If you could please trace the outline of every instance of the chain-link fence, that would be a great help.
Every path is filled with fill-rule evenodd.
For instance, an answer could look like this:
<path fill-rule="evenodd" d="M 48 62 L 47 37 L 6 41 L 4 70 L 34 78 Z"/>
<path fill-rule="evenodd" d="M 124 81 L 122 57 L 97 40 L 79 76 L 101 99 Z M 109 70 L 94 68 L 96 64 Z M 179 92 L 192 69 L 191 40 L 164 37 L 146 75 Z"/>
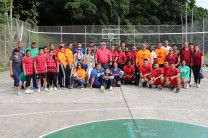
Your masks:
<path fill-rule="evenodd" d="M 1 31 L 0 36 L 0 43 L 1 49 L 0 53 L 1 59 L 0 64 L 0 68 L 3 67 L 8 66 L 9 58 L 13 49 L 17 46 L 17 42 L 20 40 L 22 41 L 25 48 L 30 45 L 31 41 L 36 41 L 38 46 L 47 46 L 51 43 L 53 43 L 58 47 L 61 40 L 67 43 L 69 42 L 74 44 L 75 48 L 77 42 L 82 42 L 83 47 L 87 47 L 89 42 L 93 41 L 95 45 L 99 46 L 100 42 L 106 42 L 110 47 L 110 38 L 114 37 L 113 38 L 113 44 L 117 46 L 120 44 L 120 41 L 125 41 L 127 46 L 135 45 L 139 48 L 142 43 L 152 44 L 156 46 L 156 42 L 164 42 L 164 40 L 168 40 L 170 45 L 177 44 L 179 50 L 182 46 L 182 42 L 186 40 L 186 37 L 188 42 L 192 42 L 200 45 L 202 50 L 204 51 L 207 56 L 208 52 L 208 19 L 202 19 L 204 20 L 195 21 L 187 25 L 187 35 L 186 32 L 186 25 L 94 25 L 54 26 L 43 26 L 33 27 L 28 24 L 18 20 L 13 20 L 12 25 L 12 29 L 10 23 L 0 24 Z"/>

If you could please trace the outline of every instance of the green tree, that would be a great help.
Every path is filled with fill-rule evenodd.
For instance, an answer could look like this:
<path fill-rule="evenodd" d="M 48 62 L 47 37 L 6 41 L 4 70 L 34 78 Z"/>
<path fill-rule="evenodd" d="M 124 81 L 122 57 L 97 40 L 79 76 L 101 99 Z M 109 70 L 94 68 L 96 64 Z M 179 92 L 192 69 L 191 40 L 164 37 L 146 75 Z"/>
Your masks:
<path fill-rule="evenodd" d="M 11 7 L 10 6 L 10 0 L 0 0 L 0 23 L 7 21 L 8 16 L 7 18 L 8 12 L 9 11 Z"/>

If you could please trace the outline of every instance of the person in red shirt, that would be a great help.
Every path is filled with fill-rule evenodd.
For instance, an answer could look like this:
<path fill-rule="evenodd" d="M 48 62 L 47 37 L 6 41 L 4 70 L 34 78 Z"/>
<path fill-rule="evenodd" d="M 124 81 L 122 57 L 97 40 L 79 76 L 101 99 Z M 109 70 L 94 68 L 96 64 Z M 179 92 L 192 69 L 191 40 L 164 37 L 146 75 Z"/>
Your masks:
<path fill-rule="evenodd" d="M 131 52 L 130 52 L 128 47 L 126 47 L 125 50 L 126 61 L 127 61 L 131 60 L 132 56 L 131 58 Z"/>
<path fill-rule="evenodd" d="M 119 47 L 118 50 L 118 61 L 117 59 L 118 66 L 122 71 L 124 66 L 124 65 L 126 62 L 126 56 L 124 52 L 122 52 L 122 47 Z"/>
<path fill-rule="evenodd" d="M 140 68 L 140 80 L 144 88 L 145 87 L 146 87 L 148 82 L 149 82 L 151 78 L 150 79 L 152 70 L 152 65 L 149 64 L 148 59 L 144 59 L 143 62 L 144 64 L 141 66 L 140 66 L 139 70 Z"/>
<path fill-rule="evenodd" d="M 172 92 L 176 87 L 176 89 L 175 93 L 179 93 L 180 92 L 179 87 L 180 89 L 180 85 L 182 81 L 180 77 L 180 73 L 178 68 L 176 68 L 174 63 L 172 63 L 170 64 L 170 68 L 167 72 L 166 77 L 166 83 L 165 83 L 168 87 L 169 85 Z"/>
<path fill-rule="evenodd" d="M 41 82 L 41 78 L 43 78 L 43 84 L 44 84 L 43 86 L 46 91 L 49 91 L 47 87 L 46 74 L 47 70 L 46 57 L 44 56 L 44 52 L 42 51 L 44 51 L 43 47 L 40 47 L 39 50 L 39 55 L 35 56 L 34 59 L 34 65 L 35 73 L 37 74 L 36 76 L 37 80 L 38 88 L 37 92 L 40 92 Z"/>
<path fill-rule="evenodd" d="M 116 46 L 112 45 L 110 50 L 112 58 L 112 66 L 111 64 L 110 68 L 113 68 L 114 62 L 116 62 L 118 58 L 118 53 L 115 49 L 115 47 Z"/>
<path fill-rule="evenodd" d="M 26 56 L 23 57 L 22 61 L 24 74 L 26 78 L 25 93 L 28 94 L 32 93 L 33 91 L 29 89 L 31 80 L 32 76 L 33 78 L 34 72 L 34 67 L 33 58 L 30 56 L 31 52 L 30 50 L 26 50 Z"/>
<path fill-rule="evenodd" d="M 124 83 L 129 84 L 131 84 L 136 80 L 135 69 L 130 60 L 126 63 L 128 64 L 124 66 L 123 69 L 124 73 L 123 77 Z"/>
<path fill-rule="evenodd" d="M 195 82 L 194 87 L 195 85 L 198 89 L 200 86 L 201 78 L 198 76 L 200 75 L 198 75 L 202 68 L 204 64 L 204 53 L 201 51 L 200 50 L 198 45 L 196 45 L 194 46 L 193 61 L 193 66 L 194 82 Z"/>
<path fill-rule="evenodd" d="M 166 59 L 170 65 L 172 63 L 176 64 L 176 66 L 179 66 L 180 60 L 180 59 L 176 54 L 175 56 L 174 52 L 172 48 L 169 49 L 169 53 L 166 57 Z"/>
<path fill-rule="evenodd" d="M 150 83 L 150 87 L 153 85 L 159 86 L 158 87 L 161 91 L 162 89 L 164 84 L 164 80 L 163 73 L 164 75 L 163 68 L 159 68 L 159 65 L 156 61 L 154 64 L 154 70 L 152 70 Z"/>
<path fill-rule="evenodd" d="M 109 66 L 109 61 L 111 66 L 112 64 L 112 58 L 110 50 L 106 48 L 106 45 L 103 41 L 101 44 L 101 48 L 96 52 L 95 57 L 96 64 L 99 63 L 101 63 L 101 67 L 105 69 L 107 69 Z"/>
<path fill-rule="evenodd" d="M 44 54 L 46 57 L 49 56 L 49 51 L 47 47 L 46 46 L 42 47 L 44 48 Z"/>
<path fill-rule="evenodd" d="M 57 90 L 57 72 L 59 72 L 59 65 L 57 59 L 58 58 L 54 55 L 54 51 L 55 50 L 51 49 L 49 51 L 49 57 L 48 55 L 46 59 L 47 69 L 48 72 L 47 73 L 47 78 L 49 83 L 49 87 L 51 91 L 53 90 Z"/>
<path fill-rule="evenodd" d="M 190 70 L 190 76 L 189 85 L 191 88 L 191 83 L 190 85 L 191 79 L 191 71 L 193 64 L 193 58 L 192 53 L 193 55 L 192 50 L 189 49 L 188 42 L 186 41 L 184 42 L 183 43 L 183 48 L 180 50 L 179 55 L 180 61 L 185 60 L 187 66 L 189 66 Z"/>

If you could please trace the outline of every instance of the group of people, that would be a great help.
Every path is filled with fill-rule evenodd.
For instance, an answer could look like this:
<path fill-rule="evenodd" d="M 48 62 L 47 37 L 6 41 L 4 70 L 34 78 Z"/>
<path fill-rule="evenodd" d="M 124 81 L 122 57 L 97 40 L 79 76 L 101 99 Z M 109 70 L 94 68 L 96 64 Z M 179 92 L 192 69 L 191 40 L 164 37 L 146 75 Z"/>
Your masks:
<path fill-rule="evenodd" d="M 199 88 L 200 86 L 201 78 L 199 74 L 201 72 L 204 62 L 204 55 L 199 46 L 187 42 L 183 42 L 183 46 L 181 50 L 177 50 L 177 44 L 170 47 L 168 41 L 165 39 L 163 47 L 161 42 L 157 42 L 157 47 L 154 51 L 154 46 L 150 45 L 148 50 L 146 44 L 142 44 L 139 51 L 135 45 L 131 49 L 127 47 L 124 41 L 121 42 L 120 46 L 111 45 L 109 50 L 106 46 L 106 43 L 102 42 L 99 49 L 97 47 L 93 42 L 89 42 L 89 45 L 86 49 L 82 48 L 82 43 L 78 41 L 77 47 L 73 49 L 73 44 L 68 42 L 66 46 L 61 40 L 59 48 L 55 49 L 55 45 L 52 43 L 47 48 L 46 46 L 37 48 L 36 42 L 32 42 L 30 47 L 25 50 L 23 49 L 22 42 L 18 41 L 18 47 L 14 49 L 10 59 L 10 75 L 14 80 L 14 91 L 16 95 L 23 95 L 20 91 L 20 75 L 25 76 L 25 79 L 21 79 L 21 88 L 24 89 L 26 94 L 32 93 L 33 91 L 30 87 L 31 80 L 33 80 L 33 87 L 39 92 L 42 90 L 48 91 L 57 90 L 57 88 L 63 89 L 67 88 L 72 89 L 75 87 L 81 87 L 100 88 L 103 93 L 108 88 L 111 92 L 114 87 L 119 87 L 123 84 L 132 84 L 139 85 L 140 82 L 143 87 L 148 87 L 153 88 L 153 86 L 161 90 L 166 86 L 177 93 L 180 92 L 181 86 L 185 88 L 190 87 L 191 75 L 193 69 L 194 78 L 194 82 L 193 86 Z"/>

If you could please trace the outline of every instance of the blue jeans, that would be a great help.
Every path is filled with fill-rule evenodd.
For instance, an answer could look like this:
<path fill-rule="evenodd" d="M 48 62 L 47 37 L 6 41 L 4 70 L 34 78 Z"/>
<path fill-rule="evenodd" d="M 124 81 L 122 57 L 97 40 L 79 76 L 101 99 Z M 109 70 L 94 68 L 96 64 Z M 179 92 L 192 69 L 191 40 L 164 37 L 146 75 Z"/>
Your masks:
<path fill-rule="evenodd" d="M 36 75 L 35 73 L 33 76 L 33 88 L 37 88 Z"/>
<path fill-rule="evenodd" d="M 20 75 L 21 71 L 19 70 L 20 71 L 16 70 L 13 70 L 14 84 L 15 87 L 19 87 L 20 79 Z"/>
<path fill-rule="evenodd" d="M 72 75 L 70 79 L 71 85 L 74 85 L 74 83 L 80 83 L 78 84 L 83 85 L 85 81 L 83 80 L 85 79 L 76 80 L 74 76 Z"/>
<path fill-rule="evenodd" d="M 101 86 L 101 82 L 98 80 L 94 80 L 93 87 L 96 88 L 100 88 Z"/>

